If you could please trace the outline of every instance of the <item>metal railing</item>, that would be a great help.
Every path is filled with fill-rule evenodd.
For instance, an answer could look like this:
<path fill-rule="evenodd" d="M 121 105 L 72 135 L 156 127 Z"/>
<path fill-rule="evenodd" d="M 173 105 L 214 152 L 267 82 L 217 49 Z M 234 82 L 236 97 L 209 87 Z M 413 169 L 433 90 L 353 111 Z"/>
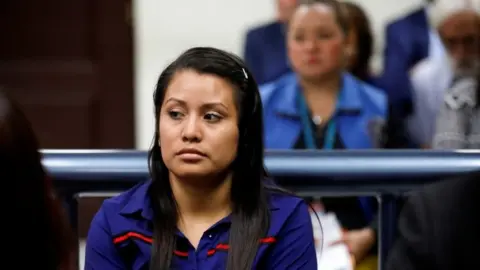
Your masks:
<path fill-rule="evenodd" d="M 404 151 L 388 151 L 384 150 L 372 151 L 303 151 L 267 151 L 265 161 L 267 169 L 273 177 L 278 177 L 277 183 L 304 196 L 347 195 L 360 195 L 369 194 L 377 196 L 379 200 L 379 235 L 380 269 L 382 269 L 388 251 L 394 240 L 396 225 L 396 196 L 400 194 L 428 183 L 441 180 L 451 176 L 472 172 L 480 168 L 480 151 L 457 151 L 453 152 L 408 150 Z M 43 164 L 55 179 L 55 186 L 73 196 L 77 193 L 88 191 L 115 191 L 125 189 L 140 181 L 148 179 L 147 153 L 143 151 L 103 150 L 43 150 Z M 71 212 L 76 213 L 75 204 L 72 199 Z"/>

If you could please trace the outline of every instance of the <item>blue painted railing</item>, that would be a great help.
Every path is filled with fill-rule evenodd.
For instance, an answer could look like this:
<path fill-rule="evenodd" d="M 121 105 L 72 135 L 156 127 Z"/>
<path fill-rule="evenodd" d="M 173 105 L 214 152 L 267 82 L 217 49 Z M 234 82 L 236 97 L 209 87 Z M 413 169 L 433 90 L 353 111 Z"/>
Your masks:
<path fill-rule="evenodd" d="M 404 151 L 379 151 L 267 151 L 265 159 L 266 166 L 271 176 L 278 177 L 278 183 L 303 195 L 346 194 L 373 194 L 378 196 L 380 205 L 379 210 L 380 232 L 380 270 L 382 268 L 385 257 L 393 241 L 396 224 L 396 195 L 434 181 L 438 181 L 450 176 L 471 172 L 480 169 L 480 151 L 457 151 L 453 152 L 408 150 Z M 88 150 L 43 150 L 43 164 L 53 176 L 57 187 L 63 190 L 67 190 L 72 194 L 88 190 L 107 191 L 116 191 L 148 178 L 148 170 L 147 155 L 146 151 Z"/>

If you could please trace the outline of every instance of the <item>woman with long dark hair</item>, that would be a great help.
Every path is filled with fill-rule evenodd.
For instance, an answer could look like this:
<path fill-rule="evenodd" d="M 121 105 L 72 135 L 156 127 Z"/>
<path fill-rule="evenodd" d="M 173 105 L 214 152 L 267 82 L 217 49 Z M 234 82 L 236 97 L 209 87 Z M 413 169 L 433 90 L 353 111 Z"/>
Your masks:
<path fill-rule="evenodd" d="M 51 181 L 48 177 L 42 165 L 38 142 L 30 123 L 18 104 L 6 93 L 0 90 L 0 177 L 5 192 L 4 211 L 2 222 L 4 229 L 3 240 L 8 246 L 3 254 L 6 259 L 2 264 L 7 265 L 11 261 L 14 269 L 75 269 L 73 253 L 73 240 L 68 223 L 60 202 L 56 196 Z"/>
<path fill-rule="evenodd" d="M 154 95 L 156 125 L 153 145 L 149 152 L 149 161 L 152 180 L 141 184 L 115 198 L 106 200 L 92 222 L 87 240 L 85 269 L 243 269 L 317 269 L 313 232 L 308 206 L 303 200 L 268 185 L 264 162 L 262 107 L 258 87 L 251 74 L 239 58 L 224 51 L 212 48 L 193 48 L 184 53 L 166 68 L 159 78 Z"/>

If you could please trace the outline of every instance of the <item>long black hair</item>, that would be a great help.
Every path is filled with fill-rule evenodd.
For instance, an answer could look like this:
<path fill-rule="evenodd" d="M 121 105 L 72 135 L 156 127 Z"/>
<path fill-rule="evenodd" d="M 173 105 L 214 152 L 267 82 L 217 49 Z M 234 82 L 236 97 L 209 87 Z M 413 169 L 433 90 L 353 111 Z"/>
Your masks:
<path fill-rule="evenodd" d="M 268 232 L 270 217 L 266 187 L 266 172 L 263 161 L 264 157 L 263 132 L 263 115 L 260 96 L 257 84 L 252 75 L 241 59 L 234 55 L 218 49 L 207 47 L 197 47 L 188 50 L 181 55 L 166 68 L 159 77 L 154 94 L 155 118 L 155 133 L 152 146 L 149 152 L 149 164 L 152 181 L 149 193 L 154 215 L 153 226 L 153 245 L 150 266 L 151 270 L 161 270 L 170 269 L 173 253 L 177 240 L 175 234 L 178 215 L 175 199 L 173 196 L 168 176 L 168 170 L 162 159 L 159 142 L 159 116 L 166 90 L 174 74 L 182 70 L 193 70 L 201 74 L 213 74 L 226 80 L 234 86 L 239 117 L 238 129 L 240 133 L 236 159 L 231 166 L 233 173 L 231 192 L 231 197 L 233 205 L 232 214 L 232 221 L 229 239 L 230 247 L 227 264 L 227 270 L 246 270 L 251 268 L 258 249 L 259 241 Z"/>

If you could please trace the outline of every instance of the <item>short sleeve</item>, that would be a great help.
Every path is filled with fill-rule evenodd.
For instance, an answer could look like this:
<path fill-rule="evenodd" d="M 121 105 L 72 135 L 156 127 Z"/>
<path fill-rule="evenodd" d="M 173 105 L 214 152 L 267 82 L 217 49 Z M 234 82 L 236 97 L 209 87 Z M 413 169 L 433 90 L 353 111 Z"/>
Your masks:
<path fill-rule="evenodd" d="M 86 243 L 85 260 L 85 270 L 107 270 L 126 269 L 126 268 L 114 244 L 108 220 L 105 214 L 105 203 L 94 217 L 89 230 Z"/>
<path fill-rule="evenodd" d="M 307 204 L 305 202 L 301 202 L 295 209 L 289 218 L 288 218 L 283 227 L 277 236 L 277 242 L 274 246 L 266 265 L 266 269 L 288 269 L 317 270 L 317 259 L 314 241 L 313 228 L 311 219 Z"/>

